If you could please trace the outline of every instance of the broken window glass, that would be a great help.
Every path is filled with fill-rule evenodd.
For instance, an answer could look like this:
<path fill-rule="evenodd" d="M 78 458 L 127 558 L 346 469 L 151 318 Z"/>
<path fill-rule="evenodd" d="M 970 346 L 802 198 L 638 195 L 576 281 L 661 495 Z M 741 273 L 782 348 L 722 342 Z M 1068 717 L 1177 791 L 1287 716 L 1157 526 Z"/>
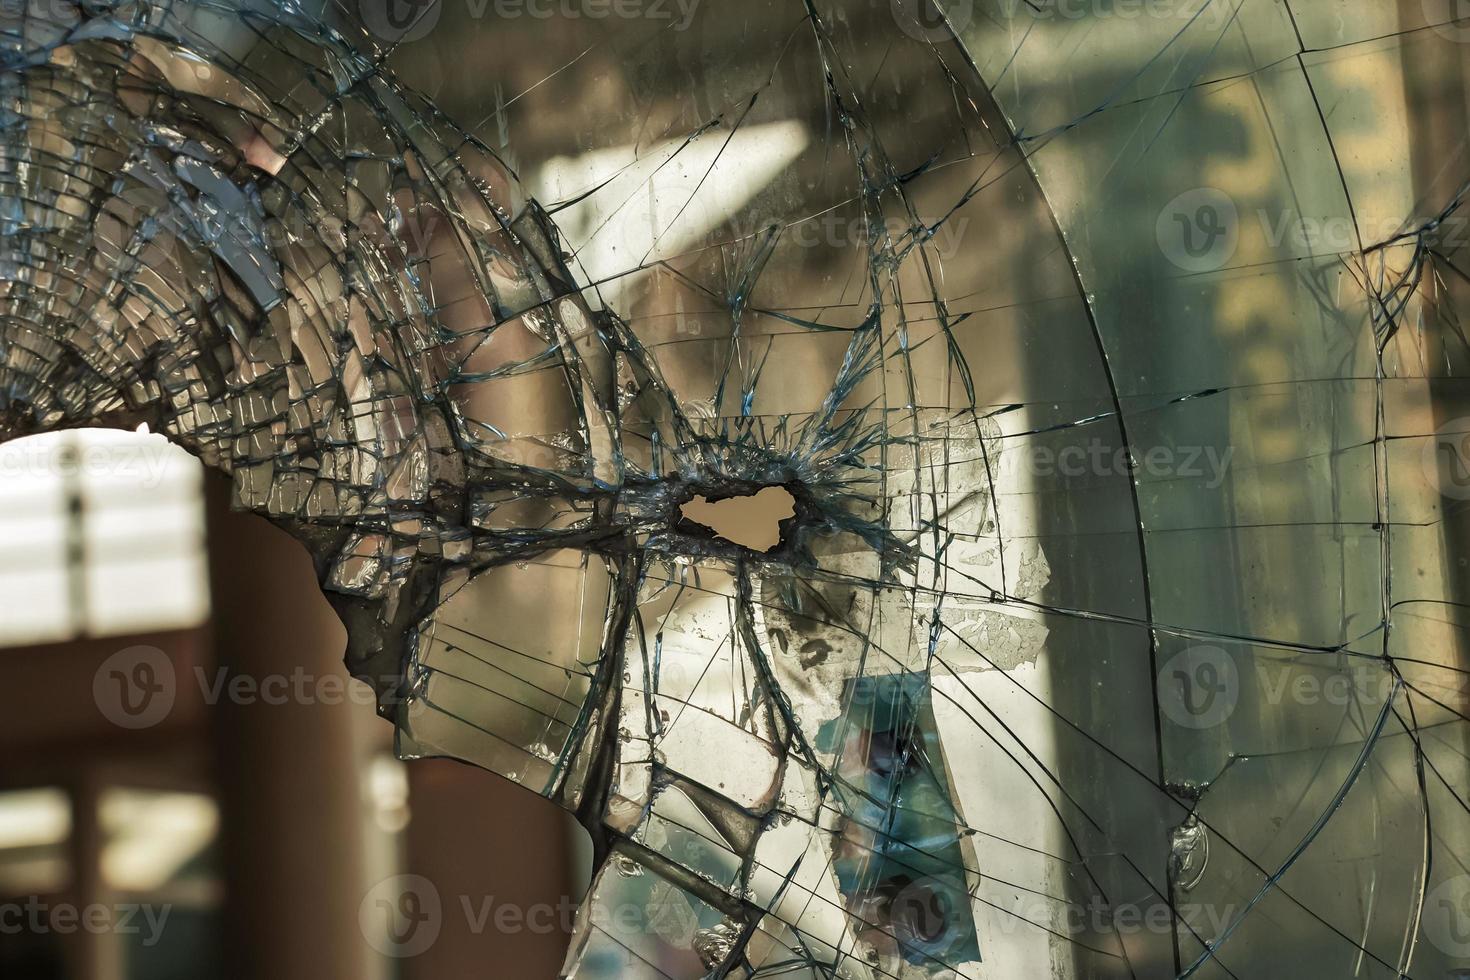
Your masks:
<path fill-rule="evenodd" d="M 231 477 L 239 506 L 270 516 L 307 546 L 349 634 L 348 665 L 374 687 L 406 758 L 446 756 L 483 766 L 573 809 L 594 835 L 599 865 L 566 968 L 573 977 L 1441 977 L 1470 970 L 1470 889 L 1464 634 L 1470 454 L 1466 369 L 1467 48 L 1470 26 L 1448 0 L 947 0 L 524 0 L 144 2 L 33 0 L 0 11 L 4 134 L 0 193 L 0 435 L 145 422 Z M 787 497 L 735 534 L 714 513 L 776 489 Z"/>

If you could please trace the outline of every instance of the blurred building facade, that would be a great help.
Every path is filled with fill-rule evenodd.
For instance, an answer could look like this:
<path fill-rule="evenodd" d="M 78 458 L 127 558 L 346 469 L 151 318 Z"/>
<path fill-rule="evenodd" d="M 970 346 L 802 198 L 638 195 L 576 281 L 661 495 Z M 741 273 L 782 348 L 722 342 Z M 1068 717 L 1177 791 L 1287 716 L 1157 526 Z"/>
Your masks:
<path fill-rule="evenodd" d="M 567 919 L 579 893 L 573 870 L 574 826 L 563 812 L 487 773 L 449 762 L 399 763 L 393 755 L 392 726 L 373 711 L 370 693 L 342 668 L 343 630 L 318 590 L 309 559 L 289 537 L 260 518 L 228 510 L 228 483 L 155 436 L 86 431 L 7 444 L 0 649 L 12 698 L 0 734 L 0 976 L 40 980 L 170 980 L 204 976 L 360 980 L 489 975 L 554 976 L 565 950 Z M 436 912 L 421 924 L 427 943 L 394 943 L 395 911 L 405 880 L 434 883 L 410 892 Z"/>

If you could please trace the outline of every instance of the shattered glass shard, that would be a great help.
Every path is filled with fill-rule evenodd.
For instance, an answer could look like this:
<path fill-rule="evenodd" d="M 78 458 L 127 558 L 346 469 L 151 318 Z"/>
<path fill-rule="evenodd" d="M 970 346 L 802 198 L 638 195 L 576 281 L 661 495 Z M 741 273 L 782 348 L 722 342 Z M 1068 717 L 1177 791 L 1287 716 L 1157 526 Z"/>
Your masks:
<path fill-rule="evenodd" d="M 487 4 L 245 0 L 37 0 L 0 8 L 0 438 L 81 425 L 146 423 L 232 477 L 239 506 L 270 516 L 304 542 L 349 633 L 348 666 L 374 687 L 406 758 L 446 756 L 483 766 L 573 809 L 595 837 L 599 863 L 566 967 L 572 977 L 1444 977 L 1470 968 L 1470 748 L 1466 725 L 1467 393 L 1467 28 L 1446 2 L 1308 0 L 947 0 L 800 0 L 564 5 L 554 21 Z M 784 493 L 749 539 L 715 512 Z"/>

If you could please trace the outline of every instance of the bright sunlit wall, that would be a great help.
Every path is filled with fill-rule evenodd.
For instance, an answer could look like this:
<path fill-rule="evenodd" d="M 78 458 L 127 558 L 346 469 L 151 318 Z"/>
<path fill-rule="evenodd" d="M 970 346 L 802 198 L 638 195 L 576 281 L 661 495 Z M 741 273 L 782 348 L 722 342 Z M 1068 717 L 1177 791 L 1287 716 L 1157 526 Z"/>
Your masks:
<path fill-rule="evenodd" d="M 25 438 L 0 445 L 0 646 L 193 627 L 202 623 L 209 613 L 203 543 L 202 468 L 198 461 L 157 434 L 100 429 L 81 429 Z"/>

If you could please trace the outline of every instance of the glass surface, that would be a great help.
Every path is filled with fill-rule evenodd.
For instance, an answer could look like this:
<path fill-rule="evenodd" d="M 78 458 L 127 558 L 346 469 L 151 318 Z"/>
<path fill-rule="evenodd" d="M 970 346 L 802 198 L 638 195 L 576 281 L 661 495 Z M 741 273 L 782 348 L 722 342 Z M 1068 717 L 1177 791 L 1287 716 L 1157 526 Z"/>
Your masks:
<path fill-rule="evenodd" d="M 87 424 L 149 425 L 232 477 L 238 505 L 272 517 L 304 541 L 349 632 L 348 666 L 375 687 L 404 757 L 451 756 L 495 771 L 576 811 L 596 839 L 599 869 L 566 967 L 569 977 L 1448 977 L 1470 969 L 1470 785 L 1464 687 L 1470 475 L 1467 212 L 1470 23 L 1451 0 L 907 0 L 472 0 L 86 4 L 56 0 L 3 10 L 6 103 L 0 206 L 0 436 Z M 687 512 L 780 487 L 793 503 L 773 547 L 751 549 Z"/>

